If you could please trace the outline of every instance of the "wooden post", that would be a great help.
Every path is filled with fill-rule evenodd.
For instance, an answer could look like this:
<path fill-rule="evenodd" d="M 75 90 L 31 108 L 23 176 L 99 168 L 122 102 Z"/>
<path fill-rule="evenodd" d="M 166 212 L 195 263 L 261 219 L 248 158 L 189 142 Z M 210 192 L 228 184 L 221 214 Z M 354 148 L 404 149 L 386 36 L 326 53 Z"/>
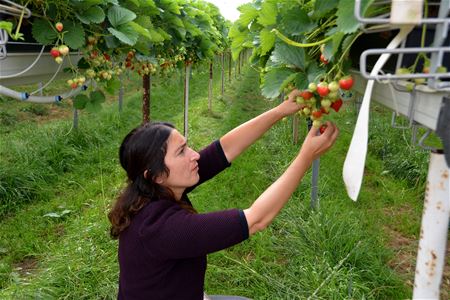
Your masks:
<path fill-rule="evenodd" d="M 143 78 L 143 90 L 144 88 L 143 97 L 143 103 L 142 107 L 143 117 L 143 124 L 149 122 L 150 118 L 150 76 L 148 75 L 144 75 Z"/>

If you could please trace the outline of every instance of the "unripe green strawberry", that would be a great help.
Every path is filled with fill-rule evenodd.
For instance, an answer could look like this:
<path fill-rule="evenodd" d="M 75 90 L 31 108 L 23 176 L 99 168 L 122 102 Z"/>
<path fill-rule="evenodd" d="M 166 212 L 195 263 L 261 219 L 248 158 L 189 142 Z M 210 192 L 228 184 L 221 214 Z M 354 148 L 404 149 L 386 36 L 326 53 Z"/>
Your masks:
<path fill-rule="evenodd" d="M 311 82 L 310 84 L 309 82 L 308 89 L 312 92 L 316 91 L 317 87 L 317 85 L 315 83 Z"/>
<path fill-rule="evenodd" d="M 317 128 L 321 127 L 322 123 L 322 121 L 320 120 L 314 120 L 312 126 L 313 124 L 313 127 Z"/>
<path fill-rule="evenodd" d="M 321 99 L 321 106 L 327 108 L 329 108 L 331 105 L 331 101 L 327 99 L 323 99 L 322 101 Z"/>
<path fill-rule="evenodd" d="M 305 102 L 303 98 L 298 96 L 296 98 L 296 103 L 299 104 L 304 104 Z"/>
<path fill-rule="evenodd" d="M 328 85 L 328 89 L 329 87 L 330 92 L 334 92 L 338 91 L 339 87 L 339 84 L 335 81 L 330 82 Z"/>
<path fill-rule="evenodd" d="M 62 55 L 64 56 L 68 54 L 69 52 L 69 48 L 65 45 L 60 45 L 58 48 L 58 49 L 61 54 Z"/>
<path fill-rule="evenodd" d="M 303 112 L 305 115 L 309 115 L 310 113 L 310 108 L 306 107 L 303 108 Z"/>
<path fill-rule="evenodd" d="M 59 56 L 60 57 L 56 57 L 55 60 L 56 63 L 61 64 L 63 62 L 63 58 Z"/>

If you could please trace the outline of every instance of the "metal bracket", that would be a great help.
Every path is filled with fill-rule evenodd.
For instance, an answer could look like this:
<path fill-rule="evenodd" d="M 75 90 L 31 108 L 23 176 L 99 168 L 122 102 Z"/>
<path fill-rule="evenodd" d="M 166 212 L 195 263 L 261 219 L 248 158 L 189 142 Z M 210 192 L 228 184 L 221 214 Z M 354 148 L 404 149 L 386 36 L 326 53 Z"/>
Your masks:
<path fill-rule="evenodd" d="M 409 121 L 409 122 L 408 126 L 405 126 L 397 125 L 396 121 L 397 113 L 396 111 L 393 111 L 392 116 L 391 122 L 391 126 L 394 128 L 401 129 L 407 129 L 411 128 L 414 122 L 414 114 L 415 108 L 416 98 L 417 93 L 415 89 L 413 89 L 413 90 L 410 94 L 410 98 L 407 117 Z"/>
<path fill-rule="evenodd" d="M 436 133 L 441 139 L 443 143 L 444 147 L 444 154 L 446 162 L 448 167 L 450 167 L 450 97 L 444 97 L 441 106 L 440 114 L 439 115 L 437 124 Z"/>

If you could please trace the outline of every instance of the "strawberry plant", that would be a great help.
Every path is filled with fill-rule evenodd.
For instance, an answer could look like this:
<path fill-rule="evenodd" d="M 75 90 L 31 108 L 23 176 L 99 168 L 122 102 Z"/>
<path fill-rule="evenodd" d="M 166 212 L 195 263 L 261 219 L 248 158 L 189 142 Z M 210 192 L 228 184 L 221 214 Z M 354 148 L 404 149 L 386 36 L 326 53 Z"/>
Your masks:
<path fill-rule="evenodd" d="M 351 64 L 349 54 L 351 46 L 362 33 L 359 28 L 359 23 L 353 15 L 354 1 L 350 0 L 329 1 L 321 0 L 289 1 L 262 0 L 245 4 L 239 7 L 241 14 L 230 30 L 229 36 L 232 40 L 231 47 L 234 58 L 238 57 L 239 53 L 246 48 L 253 48 L 253 54 L 249 61 L 259 70 L 261 75 L 261 90 L 264 97 L 271 98 L 277 97 L 283 91 L 287 93 L 294 88 L 302 92 L 297 99 L 298 103 L 304 106 L 300 114 L 313 119 L 315 126 L 319 127 L 324 116 L 332 110 L 338 111 L 342 105 L 342 98 L 346 98 L 349 93 L 354 80 L 348 75 Z M 374 0 L 367 0 L 362 3 L 362 14 L 367 16 L 373 14 L 370 5 Z"/>
<path fill-rule="evenodd" d="M 144 90 L 149 85 L 145 83 L 151 74 L 167 75 L 177 67 L 211 59 L 227 46 L 228 25 L 214 5 L 200 0 L 194 1 L 175 0 L 171 1 L 95 0 L 48 1 L 34 0 L 18 0 L 18 4 L 24 5 L 33 12 L 33 16 L 26 24 L 32 26 L 31 30 L 34 40 L 44 45 L 52 45 L 50 53 L 57 63 L 61 63 L 71 50 L 83 56 L 75 66 L 68 58 L 70 66 L 64 71 L 72 73 L 72 77 L 67 83 L 70 88 L 75 88 L 85 84 L 88 80 L 96 80 L 98 88 L 113 93 L 120 87 L 120 81 L 116 77 L 125 71 L 133 71 L 143 77 Z M 23 22 L 23 15 L 16 21 L 13 16 L 0 23 L 0 28 L 5 29 L 13 38 L 21 38 L 19 32 Z M 82 97 L 73 104 L 79 109 L 90 107 L 81 103 L 91 103 Z M 148 92 L 144 91 L 144 102 Z M 100 105 L 91 105 L 96 109 Z"/>

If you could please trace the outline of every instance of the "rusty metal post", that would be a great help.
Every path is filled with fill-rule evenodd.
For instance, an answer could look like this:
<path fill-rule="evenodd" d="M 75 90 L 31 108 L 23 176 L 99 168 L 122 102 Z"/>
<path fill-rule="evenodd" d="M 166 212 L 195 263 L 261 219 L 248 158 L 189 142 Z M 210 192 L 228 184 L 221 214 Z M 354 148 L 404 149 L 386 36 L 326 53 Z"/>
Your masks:
<path fill-rule="evenodd" d="M 446 164 L 443 151 L 438 152 L 431 152 L 422 219 L 418 252 L 414 285 L 413 299 L 440 299 L 440 286 L 445 262 L 448 228 L 450 213 L 450 193 L 449 186 L 450 180 L 449 176 L 450 170 Z"/>

